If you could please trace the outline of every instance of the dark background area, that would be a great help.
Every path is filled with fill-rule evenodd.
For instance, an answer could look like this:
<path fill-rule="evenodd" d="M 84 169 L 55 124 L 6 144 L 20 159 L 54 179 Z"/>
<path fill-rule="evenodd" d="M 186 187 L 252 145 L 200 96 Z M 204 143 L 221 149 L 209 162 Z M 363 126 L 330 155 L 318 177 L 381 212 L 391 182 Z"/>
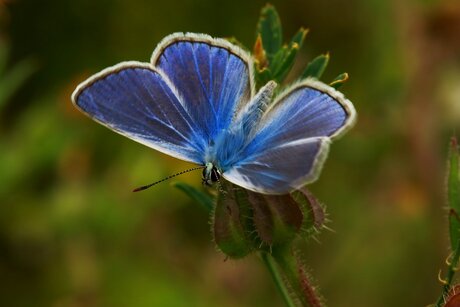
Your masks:
<path fill-rule="evenodd" d="M 0 49 L 10 51 L 6 62 L 0 60 L 0 95 L 8 89 L 8 72 L 21 65 L 34 72 L 8 99 L 0 100 L 0 306 L 283 306 L 270 277 L 255 255 L 236 261 L 228 260 L 214 248 L 207 213 L 168 183 L 137 194 L 130 193 L 133 188 L 185 169 L 191 165 L 159 153 L 118 135 L 95 123 L 73 108 L 69 98 L 77 84 L 99 70 L 125 60 L 148 61 L 155 46 L 165 36 L 176 31 L 199 32 L 219 37 L 235 37 L 250 49 L 254 42 L 256 23 L 264 1 L 122 1 L 0 0 Z M 460 125 L 460 3 L 455 0 L 388 1 L 370 0 L 299 1 L 272 1 L 281 17 L 285 37 L 289 38 L 302 26 L 311 28 L 292 75 L 300 73 L 306 63 L 320 53 L 331 52 L 331 62 L 322 80 L 328 82 L 346 70 L 351 78 L 341 89 L 358 109 L 358 124 L 344 138 L 334 143 L 320 179 L 309 187 L 327 207 L 330 231 L 326 230 L 303 246 L 307 264 L 329 306 L 424 306 L 435 301 L 440 292 L 437 274 L 449 253 L 444 193 L 444 176 L 449 138 Z M 178 180 L 200 187 L 199 173 L 188 173 Z"/>

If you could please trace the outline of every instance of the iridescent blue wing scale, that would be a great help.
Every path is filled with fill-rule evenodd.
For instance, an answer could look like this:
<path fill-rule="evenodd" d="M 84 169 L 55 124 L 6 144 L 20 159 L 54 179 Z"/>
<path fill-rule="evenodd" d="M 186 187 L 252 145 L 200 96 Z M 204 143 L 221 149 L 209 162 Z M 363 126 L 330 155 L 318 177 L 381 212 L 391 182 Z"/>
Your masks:
<path fill-rule="evenodd" d="M 223 176 L 232 182 L 254 191 L 269 194 L 283 194 L 316 180 L 327 155 L 330 141 L 341 135 L 353 125 L 356 115 L 353 105 L 338 91 L 320 82 L 312 80 L 306 80 L 291 87 L 279 96 L 263 116 L 259 124 L 254 127 L 254 135 L 237 158 L 233 157 L 236 163 L 223 172 Z"/>
<path fill-rule="evenodd" d="M 201 34 L 183 34 L 179 33 L 168 36 L 161 42 L 152 55 L 151 63 L 165 74 L 177 88 L 186 109 L 210 145 L 221 132 L 229 127 L 237 110 L 247 103 L 253 95 L 254 89 L 252 74 L 252 61 L 250 56 L 243 50 L 222 39 L 217 39 Z"/>
<path fill-rule="evenodd" d="M 203 164 L 202 156 L 204 151 L 204 142 L 199 134 L 195 124 L 187 112 L 170 82 L 159 72 L 149 64 L 134 62 L 125 62 L 104 70 L 90 78 L 78 86 L 72 96 L 72 100 L 77 108 L 98 122 L 127 137 L 152 148 L 180 159 L 196 163 Z"/>

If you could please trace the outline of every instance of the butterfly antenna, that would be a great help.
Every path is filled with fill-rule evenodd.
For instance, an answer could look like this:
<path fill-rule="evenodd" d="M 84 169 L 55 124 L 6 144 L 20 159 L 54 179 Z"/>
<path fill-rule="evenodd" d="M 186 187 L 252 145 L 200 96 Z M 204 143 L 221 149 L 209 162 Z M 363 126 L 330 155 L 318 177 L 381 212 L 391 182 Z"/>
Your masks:
<path fill-rule="evenodd" d="M 199 167 L 191 168 L 169 176 L 160 180 L 144 186 L 139 187 L 133 190 L 133 192 L 136 192 L 144 190 L 149 188 L 155 185 L 170 179 L 177 176 L 196 170 L 202 169 L 206 167 L 205 166 L 201 166 Z"/>

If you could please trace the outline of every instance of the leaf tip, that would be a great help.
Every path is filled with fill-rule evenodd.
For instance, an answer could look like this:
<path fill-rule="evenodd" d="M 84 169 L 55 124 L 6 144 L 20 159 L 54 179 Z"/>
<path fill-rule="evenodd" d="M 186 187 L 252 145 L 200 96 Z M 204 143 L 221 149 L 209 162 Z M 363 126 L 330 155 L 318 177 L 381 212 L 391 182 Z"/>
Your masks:
<path fill-rule="evenodd" d="M 268 65 L 265 51 L 263 47 L 263 43 L 261 34 L 259 33 L 258 33 L 253 49 L 254 58 L 256 66 L 257 66 L 258 70 L 261 70 Z"/>
<path fill-rule="evenodd" d="M 335 88 L 336 89 L 340 87 L 342 85 L 349 80 L 349 74 L 347 73 L 342 73 L 332 81 L 329 85 Z"/>
<path fill-rule="evenodd" d="M 302 33 L 301 34 L 302 40 L 304 39 L 309 32 L 309 28 L 307 28 L 301 27 L 298 32 Z"/>

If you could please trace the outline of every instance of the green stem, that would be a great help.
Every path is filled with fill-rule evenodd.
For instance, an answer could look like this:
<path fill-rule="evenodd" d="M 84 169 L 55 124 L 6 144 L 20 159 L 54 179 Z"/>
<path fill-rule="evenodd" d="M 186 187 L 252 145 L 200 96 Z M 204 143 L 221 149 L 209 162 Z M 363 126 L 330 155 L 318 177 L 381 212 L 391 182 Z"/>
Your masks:
<path fill-rule="evenodd" d="M 456 271 L 460 256 L 460 239 L 457 244 L 456 248 L 449 264 L 446 279 L 446 283 L 444 284 L 442 292 L 436 304 L 437 307 L 439 307 L 443 306 L 445 298 L 448 294 L 448 293 L 451 289 L 451 286 L 454 275 Z"/>
<path fill-rule="evenodd" d="M 286 287 L 276 264 L 276 263 L 271 255 L 265 252 L 262 252 L 259 254 L 271 275 L 276 287 L 281 295 L 287 307 L 295 307 L 295 304 L 294 304 L 289 292 Z"/>
<path fill-rule="evenodd" d="M 291 289 L 294 291 L 302 306 L 309 307 L 320 307 L 323 305 L 320 298 L 311 282 L 310 277 L 307 272 L 306 269 L 297 256 L 287 248 L 282 248 L 273 250 L 272 256 L 281 269 L 289 284 Z"/>

